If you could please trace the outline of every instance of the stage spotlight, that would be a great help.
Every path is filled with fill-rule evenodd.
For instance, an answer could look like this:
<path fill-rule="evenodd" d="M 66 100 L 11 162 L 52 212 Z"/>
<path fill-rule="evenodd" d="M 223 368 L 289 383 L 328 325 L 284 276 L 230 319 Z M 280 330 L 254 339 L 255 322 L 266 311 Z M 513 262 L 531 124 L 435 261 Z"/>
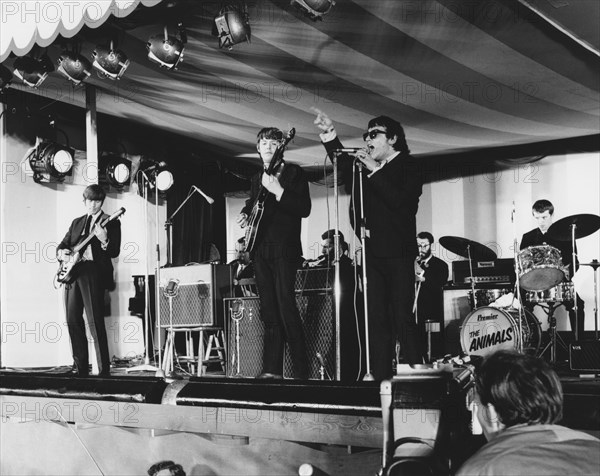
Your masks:
<path fill-rule="evenodd" d="M 111 155 L 105 155 L 100 157 L 99 162 L 100 162 L 99 171 L 99 180 L 108 183 L 109 185 L 120 189 L 129 184 L 131 172 L 131 162 L 123 157 Z"/>
<path fill-rule="evenodd" d="M 69 80 L 73 82 L 75 85 L 79 85 L 83 81 L 91 75 L 92 66 L 89 60 L 80 54 L 75 54 L 74 52 L 64 51 L 60 56 L 59 61 L 58 59 L 59 66 L 57 70 L 59 72 Z"/>
<path fill-rule="evenodd" d="M 5 65 L 0 64 L 0 91 L 2 90 L 10 84 L 12 80 L 12 74 L 10 70 L 4 66 Z"/>
<path fill-rule="evenodd" d="M 14 74 L 28 86 L 34 88 L 38 88 L 47 77 L 50 72 L 54 71 L 54 67 L 51 61 L 47 55 L 44 55 L 38 59 L 31 56 L 23 56 L 16 59 L 14 63 Z"/>
<path fill-rule="evenodd" d="M 160 192 L 166 192 L 174 185 L 174 177 L 172 173 L 169 169 L 167 163 L 163 161 L 158 162 L 148 161 L 144 161 L 140 167 L 138 174 L 140 173 L 143 175 L 144 179 L 150 188 L 155 188 Z"/>
<path fill-rule="evenodd" d="M 177 38 L 178 37 L 168 35 L 167 27 L 165 26 L 163 35 L 155 35 L 149 38 L 147 43 L 148 57 L 151 61 L 158 63 L 162 67 L 172 70 L 178 66 L 179 62 L 183 61 L 184 41 Z"/>
<path fill-rule="evenodd" d="M 155 178 L 155 185 L 158 190 L 162 192 L 166 192 L 173 186 L 174 182 L 174 178 L 172 172 L 166 169 L 164 169 L 157 172 Z"/>
<path fill-rule="evenodd" d="M 109 47 L 98 44 L 92 55 L 94 59 L 92 66 L 109 78 L 113 80 L 119 79 L 124 74 L 130 63 L 130 61 L 125 53 L 120 50 L 116 50 L 115 51 L 112 40 Z"/>
<path fill-rule="evenodd" d="M 214 19 L 215 26 L 213 29 L 213 35 L 219 37 L 219 48 L 227 47 L 230 51 L 234 45 L 245 41 L 250 42 L 251 31 L 249 21 L 249 17 L 247 11 L 247 6 L 245 5 L 227 5 L 222 8 Z"/>
<path fill-rule="evenodd" d="M 61 180 L 71 172 L 74 162 L 74 150 L 50 141 L 41 141 L 32 151 L 29 155 L 28 160 L 33 173 L 33 178 L 35 182 L 50 181 L 50 177 Z"/>
<path fill-rule="evenodd" d="M 303 13 L 314 21 L 318 20 L 322 20 L 322 17 L 328 13 L 335 4 L 335 0 L 291 0 L 290 4 L 297 8 Z"/>

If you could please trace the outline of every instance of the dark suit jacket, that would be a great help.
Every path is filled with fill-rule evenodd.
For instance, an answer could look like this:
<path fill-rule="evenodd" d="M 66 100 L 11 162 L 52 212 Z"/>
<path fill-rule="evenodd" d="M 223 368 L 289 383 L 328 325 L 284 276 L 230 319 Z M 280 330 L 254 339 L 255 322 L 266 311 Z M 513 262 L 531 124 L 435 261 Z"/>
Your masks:
<path fill-rule="evenodd" d="M 252 253 L 270 259 L 284 256 L 299 262 L 302 251 L 300 236 L 301 236 L 301 220 L 309 215 L 311 210 L 311 202 L 308 183 L 302 168 L 294 164 L 285 164 L 279 179 L 284 190 L 279 203 L 273 194 L 268 193 L 264 206 L 264 213 L 258 229 L 256 245 Z M 251 194 L 242 211 L 250 216 L 254 204 L 261 188 L 261 179 L 263 172 L 261 171 L 252 177 Z"/>
<path fill-rule="evenodd" d="M 88 246 L 91 246 L 94 262 L 98 264 L 105 290 L 114 288 L 113 267 L 111 259 L 116 257 L 120 254 L 121 240 L 121 230 L 119 220 L 113 220 L 106 225 L 109 243 L 106 250 L 102 249 L 101 244 L 97 237 L 93 237 Z M 72 249 L 86 237 L 81 235 L 84 230 L 87 214 L 73 220 L 66 234 L 58 246 L 56 250 L 67 249 Z M 103 212 L 97 223 L 98 223 L 110 216 Z M 74 269 L 75 273 L 76 278 L 76 269 Z"/>
<path fill-rule="evenodd" d="M 561 241 L 553 239 L 543 234 L 539 228 L 536 228 L 524 234 L 521 240 L 520 247 L 521 250 L 531 246 L 539 246 L 545 244 L 547 244 L 556 248 L 561 252 L 563 265 L 568 266 L 571 278 L 573 276 L 572 255 L 572 246 L 571 241 Z"/>
<path fill-rule="evenodd" d="M 368 234 L 366 242 L 367 249 L 371 256 L 382 257 L 401 257 L 413 259 L 417 256 L 416 231 L 416 215 L 420 196 L 422 192 L 422 173 L 418 161 L 408 154 L 400 154 L 370 177 L 367 178 L 368 170 L 363 170 L 364 196 L 364 209 Z M 352 173 L 356 174 L 354 194 L 354 207 L 350 211 L 352 224 L 356 234 L 360 235 L 359 219 L 360 201 L 358 173 L 353 166 L 353 158 L 344 154 L 338 159 L 338 167 L 348 193 L 352 193 Z M 331 158 L 333 150 L 343 147 L 337 136 L 335 139 L 324 144 Z"/>
<path fill-rule="evenodd" d="M 421 282 L 421 286 L 418 299 L 418 315 L 420 321 L 426 319 L 439 321 L 443 321 L 443 293 L 442 286 L 447 282 L 449 274 L 449 269 L 447 264 L 442 260 L 434 256 L 432 256 L 427 263 L 422 265 L 425 281 Z"/>

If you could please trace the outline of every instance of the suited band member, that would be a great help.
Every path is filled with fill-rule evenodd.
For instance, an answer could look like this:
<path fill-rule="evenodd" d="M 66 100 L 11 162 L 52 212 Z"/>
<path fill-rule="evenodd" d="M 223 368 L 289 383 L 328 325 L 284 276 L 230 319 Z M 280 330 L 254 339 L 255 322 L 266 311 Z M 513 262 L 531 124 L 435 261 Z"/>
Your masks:
<path fill-rule="evenodd" d="M 379 116 L 369 121 L 367 131 L 363 136 L 366 146 L 352 154 L 342 154 L 339 159 L 340 174 L 352 198 L 350 215 L 355 232 L 359 235 L 360 191 L 358 185 L 352 191 L 352 183 L 358 184 L 358 180 L 353 180 L 353 173 L 358 175 L 358 168 L 354 166 L 354 158 L 364 167 L 363 178 L 364 211 L 366 223 L 367 283 L 367 294 L 369 318 L 370 361 L 373 377 L 377 380 L 388 378 L 393 374 L 392 363 L 395 351 L 395 341 L 398 336 L 405 363 L 411 364 L 422 363 L 418 329 L 412 312 L 414 297 L 414 260 L 417 255 L 416 236 L 416 215 L 422 188 L 422 176 L 418 162 L 411 156 L 406 141 L 404 131 L 400 123 L 386 116 Z M 336 149 L 343 148 L 330 118 L 320 110 L 314 123 L 321 131 L 320 137 L 330 157 Z"/>
<path fill-rule="evenodd" d="M 284 163 L 272 176 L 266 172 L 272 159 L 281 153 L 280 147 L 283 142 L 283 132 L 276 128 L 268 127 L 259 131 L 257 138 L 257 148 L 265 169 L 252 177 L 251 194 L 240 214 L 237 221 L 242 227 L 246 226 L 262 185 L 268 193 L 264 202 L 264 211 L 258 227 L 255 244 L 251 254 L 254 267 L 261 308 L 261 318 L 265 324 L 265 331 L 263 361 L 263 371 L 257 378 L 281 378 L 283 374 L 284 343 L 287 342 L 293 366 L 293 377 L 299 379 L 306 379 L 309 375 L 305 341 L 300 315 L 296 305 L 295 292 L 294 288 L 297 269 L 301 262 L 302 250 L 300 237 L 301 231 L 301 220 L 309 215 L 311 208 L 311 202 L 307 180 L 302 168 L 294 164 Z"/>
<path fill-rule="evenodd" d="M 250 282 L 255 278 L 254 266 L 248 252 L 245 251 L 245 237 L 240 237 L 235 243 L 236 259 L 227 264 L 232 266 L 233 281 L 234 287 L 234 295 L 237 297 L 248 296 L 256 296 L 256 286 Z"/>
<path fill-rule="evenodd" d="M 89 371 L 88 343 L 83 315 L 84 308 L 90 332 L 93 337 L 100 375 L 107 376 L 110 372 L 110 360 L 104 318 L 104 294 L 105 290 L 114 288 L 113 267 L 111 259 L 119 256 L 121 243 L 121 229 L 119 220 L 110 221 L 104 228 L 100 223 L 109 216 L 101 210 L 106 196 L 105 192 L 100 185 L 90 185 L 83 191 L 83 200 L 87 213 L 73 220 L 67 232 L 57 248 L 57 258 L 61 261 L 68 260 L 72 249 L 90 234 L 95 235 L 85 248 L 80 251 L 81 261 L 77 263 L 73 269 L 73 282 L 65 285 L 66 317 L 74 361 L 73 372 L 79 376 L 87 376 Z"/>
<path fill-rule="evenodd" d="M 417 234 L 417 243 L 419 254 L 415 261 L 415 279 L 418 296 L 416 302 L 416 314 L 421 336 L 422 348 L 427 349 L 427 334 L 425 328 L 425 321 L 433 321 L 439 323 L 442 330 L 444 320 L 443 297 L 443 286 L 448 281 L 449 269 L 446 263 L 432 254 L 433 234 L 424 231 Z M 432 359 L 443 355 L 440 339 L 441 333 L 434 333 L 432 337 Z"/>

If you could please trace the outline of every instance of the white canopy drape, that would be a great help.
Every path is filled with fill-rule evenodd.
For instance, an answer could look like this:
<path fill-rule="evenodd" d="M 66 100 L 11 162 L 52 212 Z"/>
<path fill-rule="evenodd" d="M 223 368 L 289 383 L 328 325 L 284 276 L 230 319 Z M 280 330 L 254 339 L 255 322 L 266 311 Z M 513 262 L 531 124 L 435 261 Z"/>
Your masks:
<path fill-rule="evenodd" d="M 74 37 L 84 25 L 92 28 L 96 28 L 103 24 L 111 15 L 118 17 L 126 17 L 140 4 L 151 7 L 163 0 L 44 0 L 40 1 L 28 0 L 0 0 L 0 17 L 1 21 L 0 36 L 0 62 L 4 61 L 11 52 L 19 56 L 26 54 L 35 44 L 44 47 L 48 46 L 60 35 L 66 38 Z"/>

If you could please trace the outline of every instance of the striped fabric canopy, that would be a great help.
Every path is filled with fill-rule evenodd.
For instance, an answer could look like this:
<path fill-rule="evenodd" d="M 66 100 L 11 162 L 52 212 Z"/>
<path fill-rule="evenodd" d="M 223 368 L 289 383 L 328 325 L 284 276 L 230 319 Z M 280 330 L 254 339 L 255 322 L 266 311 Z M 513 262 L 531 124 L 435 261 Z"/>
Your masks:
<path fill-rule="evenodd" d="M 487 149 L 585 137 L 597 144 L 600 130 L 599 7 L 597 0 L 541 0 L 537 1 L 487 0 L 390 1 L 382 0 L 339 0 L 323 21 L 311 21 L 286 0 L 249 2 L 249 16 L 252 29 L 252 40 L 221 51 L 211 31 L 220 2 L 168 2 L 152 8 L 155 15 L 133 16 L 109 22 L 120 31 L 120 46 L 133 62 L 119 83 L 93 76 L 89 81 L 99 87 L 98 111 L 166 129 L 197 139 L 216 154 L 236 158 L 256 158 L 254 144 L 257 130 L 268 124 L 298 130 L 286 158 L 308 166 L 322 163 L 323 151 L 313 123 L 315 107 L 329 113 L 347 147 L 360 147 L 368 119 L 381 113 L 396 118 L 404 125 L 409 145 L 414 154 L 439 155 L 468 151 L 484 154 Z M 188 36 L 183 62 L 176 72 L 161 69 L 147 60 L 145 45 L 150 35 L 159 34 L 176 8 L 186 13 L 182 19 Z M 36 93 L 84 107 L 84 94 L 75 94 L 55 72 Z M 89 30 L 84 30 L 82 52 L 91 51 L 95 45 Z M 2 55 L 11 49 L 22 54 L 24 47 L 5 47 L 3 35 Z M 58 47 L 49 48 L 50 57 L 58 56 Z M 171 21 L 170 34 L 176 35 L 175 21 Z M 15 83 L 14 87 L 32 91 Z"/>

